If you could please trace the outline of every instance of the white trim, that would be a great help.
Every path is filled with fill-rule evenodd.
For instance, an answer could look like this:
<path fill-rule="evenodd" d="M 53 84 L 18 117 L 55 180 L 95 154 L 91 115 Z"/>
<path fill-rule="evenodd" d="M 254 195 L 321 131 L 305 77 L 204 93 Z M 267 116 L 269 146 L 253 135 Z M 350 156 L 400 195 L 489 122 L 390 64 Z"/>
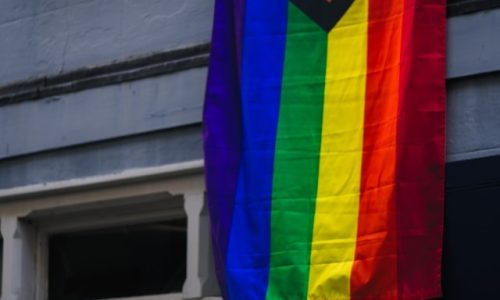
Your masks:
<path fill-rule="evenodd" d="M 118 173 L 0 190 L 0 201 L 2 229 L 10 239 L 4 239 L 4 248 L 10 251 L 4 261 L 19 261 L 16 265 L 25 265 L 29 266 L 22 273 L 11 264 L 4 264 L 3 295 L 0 299 L 5 300 L 13 295 L 17 295 L 18 285 L 39 300 L 47 300 L 47 246 L 46 239 L 49 234 L 61 231 L 66 232 L 94 226 L 105 226 L 121 223 L 133 223 L 162 218 L 184 211 L 188 219 L 188 248 L 193 252 L 192 257 L 188 257 L 186 267 L 194 270 L 186 270 L 186 282 L 181 295 L 169 294 L 140 297 L 131 297 L 114 300 L 169 300 L 192 299 L 221 300 L 217 297 L 203 297 L 203 295 L 218 295 L 218 290 L 210 258 L 208 217 L 205 210 L 203 165 L 203 160 L 186 162 L 151 168 L 131 169 Z M 182 199 L 181 204 L 170 207 L 171 202 L 150 206 L 148 210 L 128 208 L 138 201 L 144 206 L 164 198 Z M 111 216 L 97 214 L 85 220 L 84 215 L 98 210 L 102 212 L 106 210 L 112 211 Z M 23 234 L 15 238 L 11 230 L 17 230 Z M 14 226 L 4 226 L 13 222 Z"/>
<path fill-rule="evenodd" d="M 140 168 L 126 170 L 120 173 L 73 179 L 33 185 L 4 189 L 0 189 L 0 202 L 17 198 L 32 196 L 40 194 L 66 192 L 69 190 L 109 185 L 131 181 L 142 181 L 147 180 L 153 177 L 158 177 L 180 175 L 194 173 L 203 171 L 204 164 L 204 160 L 195 160 L 193 161 L 177 163 L 158 167 Z"/>
<path fill-rule="evenodd" d="M 76 217 L 61 220 L 57 218 L 53 218 L 49 215 L 41 218 L 30 219 L 30 215 L 25 216 L 29 221 L 30 228 L 35 234 L 35 250 L 36 263 L 34 280 L 35 284 L 35 296 L 34 300 L 47 300 L 49 296 L 48 293 L 48 278 L 49 274 L 48 263 L 49 252 L 48 245 L 48 239 L 50 235 L 61 233 L 72 232 L 101 228 L 108 228 L 114 226 L 120 226 L 126 224 L 136 224 L 170 219 L 173 215 L 177 217 L 185 217 L 189 223 L 191 218 L 198 219 L 200 215 L 188 215 L 183 207 L 185 200 L 178 198 L 178 204 L 172 207 L 170 213 L 168 208 L 164 210 L 156 208 L 146 210 L 138 209 L 145 204 L 148 208 L 149 203 L 141 203 L 139 200 L 135 205 L 137 209 L 135 211 L 128 209 L 124 210 L 118 201 L 113 207 L 112 214 L 108 216 L 105 214 L 101 216 L 93 217 L 94 210 L 81 210 L 81 217 Z M 183 300 L 186 292 L 182 291 L 181 293 L 175 293 L 117 298 L 110 298 L 104 300 Z M 186 239 L 190 239 L 189 234 L 199 238 L 199 232 L 186 232 Z M 188 274 L 188 264 L 192 257 L 186 257 L 186 274 Z M 50 209 L 57 211 L 57 207 Z M 54 215 L 61 215 L 60 212 Z M 26 255 L 22 258 L 26 259 Z"/>

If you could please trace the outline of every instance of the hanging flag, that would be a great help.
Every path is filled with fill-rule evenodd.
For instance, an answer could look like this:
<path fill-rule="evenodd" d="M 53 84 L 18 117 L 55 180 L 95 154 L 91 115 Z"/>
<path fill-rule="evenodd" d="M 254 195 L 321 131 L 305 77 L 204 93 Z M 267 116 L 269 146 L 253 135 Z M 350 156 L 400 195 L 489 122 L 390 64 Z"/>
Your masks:
<path fill-rule="evenodd" d="M 216 0 L 212 50 L 204 115 L 204 131 L 207 189 L 217 273 L 225 299 L 236 300 L 330 300 L 353 299 L 387 300 L 396 299 L 421 300 L 440 296 L 444 187 L 445 77 L 445 0 Z"/>

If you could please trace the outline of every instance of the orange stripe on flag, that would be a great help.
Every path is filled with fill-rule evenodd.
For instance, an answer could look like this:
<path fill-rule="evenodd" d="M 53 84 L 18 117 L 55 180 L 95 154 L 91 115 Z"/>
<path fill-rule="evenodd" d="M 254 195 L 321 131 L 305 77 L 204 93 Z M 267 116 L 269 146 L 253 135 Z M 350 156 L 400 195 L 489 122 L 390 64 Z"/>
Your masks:
<path fill-rule="evenodd" d="M 397 299 L 397 242 L 395 202 L 396 138 L 397 117 L 399 94 L 399 72 L 402 26 L 402 0 L 369 0 L 369 9 L 367 75 L 365 109 L 364 149 L 362 166 L 361 187 L 357 240 L 354 263 L 351 278 L 351 299 Z"/>

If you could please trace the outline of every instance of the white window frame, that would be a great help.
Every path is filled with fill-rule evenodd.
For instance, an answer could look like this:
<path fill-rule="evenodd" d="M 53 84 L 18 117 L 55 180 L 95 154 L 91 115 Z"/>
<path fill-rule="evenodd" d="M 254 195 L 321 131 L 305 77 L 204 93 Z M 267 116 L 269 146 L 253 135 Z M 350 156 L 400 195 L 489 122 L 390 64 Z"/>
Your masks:
<path fill-rule="evenodd" d="M 2 295 L 0 300 L 15 298 L 25 300 L 48 300 L 48 287 L 47 276 L 48 236 L 52 234 L 115 226 L 126 224 L 137 224 L 169 219 L 182 215 L 187 216 L 187 245 L 186 278 L 182 293 L 150 296 L 121 298 L 118 300 L 219 299 L 217 281 L 214 274 L 209 235 L 209 224 L 204 191 L 203 161 L 190 162 L 160 167 L 127 171 L 123 173 L 7 190 L 0 190 L 0 228 L 4 237 L 4 261 L 14 262 L 3 266 Z M 154 202 L 163 199 L 167 203 L 169 199 L 178 202 L 171 208 L 158 208 L 140 204 L 148 199 Z M 90 217 L 95 212 L 110 211 L 117 212 L 114 216 Z"/>

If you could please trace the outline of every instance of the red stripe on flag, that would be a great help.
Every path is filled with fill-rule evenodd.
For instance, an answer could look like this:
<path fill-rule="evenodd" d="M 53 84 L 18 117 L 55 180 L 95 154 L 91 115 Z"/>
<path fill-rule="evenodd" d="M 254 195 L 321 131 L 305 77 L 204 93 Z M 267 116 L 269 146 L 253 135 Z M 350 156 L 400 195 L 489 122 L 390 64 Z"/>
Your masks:
<path fill-rule="evenodd" d="M 401 58 L 401 77 L 397 143 L 397 152 L 396 175 L 397 180 L 396 197 L 398 236 L 398 285 L 400 299 L 427 299 L 441 296 L 441 267 L 444 191 L 445 74 L 445 0 L 405 0 L 404 7 L 403 35 Z"/>

